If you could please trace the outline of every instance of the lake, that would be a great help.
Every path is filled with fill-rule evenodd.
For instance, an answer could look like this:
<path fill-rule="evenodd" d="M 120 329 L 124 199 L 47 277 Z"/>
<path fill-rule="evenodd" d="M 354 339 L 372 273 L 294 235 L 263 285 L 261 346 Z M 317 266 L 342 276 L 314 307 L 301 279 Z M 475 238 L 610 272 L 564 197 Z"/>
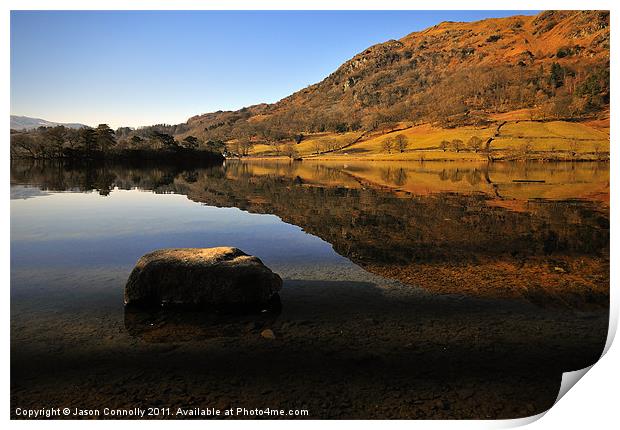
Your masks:
<path fill-rule="evenodd" d="M 48 162 L 13 162 L 11 168 L 11 408 L 34 408 L 172 408 L 267 408 L 307 410 L 309 418 L 514 418 L 533 415 L 551 407 L 558 393 L 562 372 L 586 367 L 598 360 L 606 340 L 609 304 L 609 163 L 579 163 L 344 162 L 340 161 L 228 160 L 222 165 L 73 164 Z M 130 311 L 123 307 L 123 287 L 138 257 L 157 248 L 234 246 L 258 257 L 284 280 L 280 314 L 206 315 L 198 312 Z M 273 328 L 276 340 L 263 339 L 259 334 L 264 327 Z M 176 418 L 162 413 L 151 418 Z"/>

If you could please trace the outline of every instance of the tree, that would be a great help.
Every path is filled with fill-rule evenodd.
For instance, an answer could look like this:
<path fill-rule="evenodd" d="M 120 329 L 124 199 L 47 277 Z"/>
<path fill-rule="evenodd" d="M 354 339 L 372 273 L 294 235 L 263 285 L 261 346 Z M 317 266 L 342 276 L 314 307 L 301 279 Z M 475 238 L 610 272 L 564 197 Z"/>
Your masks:
<path fill-rule="evenodd" d="M 77 129 L 66 128 L 64 139 L 66 144 L 73 150 L 77 148 L 78 147 L 80 143 L 79 138 L 79 130 Z"/>
<path fill-rule="evenodd" d="M 99 124 L 96 130 L 96 136 L 97 144 L 99 148 L 102 152 L 106 152 L 116 143 L 114 131 L 106 124 Z"/>
<path fill-rule="evenodd" d="M 439 148 L 444 152 L 449 148 L 450 144 L 450 142 L 446 140 L 442 140 L 439 145 Z"/>
<path fill-rule="evenodd" d="M 462 149 L 463 145 L 463 141 L 459 139 L 453 139 L 451 143 L 454 150 L 458 153 Z"/>
<path fill-rule="evenodd" d="M 239 147 L 240 153 L 244 156 L 248 156 L 253 146 L 253 144 L 250 140 L 246 139 L 242 139 L 239 143 Z"/>
<path fill-rule="evenodd" d="M 205 145 L 207 149 L 208 150 L 212 152 L 222 153 L 226 150 L 226 146 L 224 142 L 220 140 L 208 140 Z"/>
<path fill-rule="evenodd" d="M 198 138 L 194 137 L 196 136 L 189 135 L 183 139 L 183 144 L 186 148 L 194 150 L 198 148 L 199 142 Z"/>
<path fill-rule="evenodd" d="M 407 147 L 409 142 L 407 137 L 403 134 L 398 134 L 395 138 L 395 143 L 396 147 L 401 153 L 404 152 Z"/>
<path fill-rule="evenodd" d="M 89 127 L 85 127 L 80 130 L 80 134 L 79 138 L 80 144 L 85 151 L 90 154 L 97 150 L 97 133 L 95 129 Z"/>
<path fill-rule="evenodd" d="M 117 138 L 124 138 L 129 137 L 129 136 L 133 130 L 132 128 L 128 127 L 120 127 L 116 129 L 115 134 Z"/>
<path fill-rule="evenodd" d="M 560 87 L 564 84 L 565 70 L 560 64 L 554 62 L 551 67 L 549 79 L 549 83 L 554 89 Z"/>
<path fill-rule="evenodd" d="M 566 118 L 572 116 L 571 108 L 572 98 L 566 94 L 565 96 L 556 96 L 553 101 L 550 107 L 550 112 L 549 112 L 551 116 L 559 119 Z"/>
<path fill-rule="evenodd" d="M 472 150 L 476 153 L 481 149 L 483 140 L 477 136 L 473 136 L 469 139 L 468 144 L 469 148 Z"/>
<path fill-rule="evenodd" d="M 595 142 L 594 145 L 594 153 L 597 160 L 602 160 L 604 155 L 603 147 L 601 143 L 602 142 Z"/>
<path fill-rule="evenodd" d="M 384 134 L 393 131 L 398 126 L 398 122 L 391 120 L 386 120 L 386 121 L 381 124 L 380 123 L 380 128 Z"/>
<path fill-rule="evenodd" d="M 382 145 L 383 148 L 389 155 L 394 147 L 394 141 L 392 137 L 388 137 L 383 140 Z"/>
<path fill-rule="evenodd" d="M 11 156 L 23 156 L 24 150 L 31 158 L 36 158 L 41 155 L 40 153 L 40 149 L 37 144 L 35 138 L 29 134 L 25 133 L 18 133 L 10 135 L 10 142 Z"/>
<path fill-rule="evenodd" d="M 165 148 L 170 148 L 174 149 L 178 148 L 178 144 L 174 138 L 174 137 L 169 134 L 156 131 L 151 132 L 151 139 L 160 145 Z"/>
<path fill-rule="evenodd" d="M 226 144 L 227 151 L 233 155 L 238 156 L 240 156 L 240 142 L 235 140 Z"/>
<path fill-rule="evenodd" d="M 65 126 L 55 126 L 57 127 L 45 128 L 44 137 L 50 144 L 52 148 L 53 156 L 58 157 L 62 156 L 63 148 L 65 140 L 66 130 Z"/>
<path fill-rule="evenodd" d="M 298 153 L 293 142 L 288 142 L 285 146 L 284 151 L 285 155 L 292 159 L 293 159 L 298 157 Z"/>

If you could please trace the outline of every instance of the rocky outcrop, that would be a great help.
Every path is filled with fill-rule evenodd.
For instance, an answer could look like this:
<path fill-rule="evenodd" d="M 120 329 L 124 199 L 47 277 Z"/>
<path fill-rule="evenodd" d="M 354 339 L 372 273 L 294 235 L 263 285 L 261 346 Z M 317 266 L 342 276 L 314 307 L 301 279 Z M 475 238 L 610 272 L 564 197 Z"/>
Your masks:
<path fill-rule="evenodd" d="M 147 254 L 140 258 L 129 277 L 125 288 L 124 301 L 126 305 L 182 305 L 196 307 L 210 307 L 237 310 L 250 310 L 266 306 L 273 300 L 282 285 L 282 279 L 267 267 L 256 257 L 248 255 L 236 248 L 227 247 L 207 248 L 162 249 Z"/>

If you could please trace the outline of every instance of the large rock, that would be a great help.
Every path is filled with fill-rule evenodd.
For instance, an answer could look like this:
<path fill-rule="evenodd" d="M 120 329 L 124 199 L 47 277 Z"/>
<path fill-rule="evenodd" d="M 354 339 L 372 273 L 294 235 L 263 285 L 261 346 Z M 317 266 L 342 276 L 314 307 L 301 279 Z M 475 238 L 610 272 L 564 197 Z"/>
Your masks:
<path fill-rule="evenodd" d="M 236 248 L 228 247 L 210 248 L 161 249 L 145 255 L 139 259 L 128 280 L 125 289 L 124 300 L 126 305 L 134 304 L 138 305 L 169 304 L 237 309 L 242 310 L 259 307 L 270 303 L 283 284 L 281 278 L 267 267 L 256 257 L 248 255 Z"/>

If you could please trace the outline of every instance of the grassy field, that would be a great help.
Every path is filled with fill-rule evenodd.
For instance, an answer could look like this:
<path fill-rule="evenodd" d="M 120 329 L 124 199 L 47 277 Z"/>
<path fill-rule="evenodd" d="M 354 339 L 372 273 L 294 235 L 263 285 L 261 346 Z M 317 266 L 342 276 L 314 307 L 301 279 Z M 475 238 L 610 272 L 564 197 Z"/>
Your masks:
<path fill-rule="evenodd" d="M 501 128 L 500 136 L 493 141 L 494 149 L 506 151 L 515 150 L 522 150 L 524 145 L 529 145 L 531 150 L 537 152 L 567 152 L 582 154 L 609 152 L 609 135 L 605 132 L 584 124 L 561 121 L 544 122 L 521 121 L 513 123 L 508 123 Z"/>
<path fill-rule="evenodd" d="M 508 123 L 501 128 L 501 136 L 525 137 L 540 138 L 557 137 L 571 139 L 594 139 L 603 140 L 608 139 L 608 134 L 583 124 L 563 121 L 539 122 L 523 121 Z"/>
<path fill-rule="evenodd" d="M 303 140 L 294 146 L 298 156 L 305 158 L 338 159 L 407 160 L 483 160 L 488 157 L 484 151 L 475 151 L 467 146 L 467 142 L 475 135 L 484 143 L 491 137 L 491 155 L 497 159 L 527 158 L 532 159 L 596 159 L 608 157 L 610 147 L 609 128 L 601 121 L 586 123 L 559 121 L 544 122 L 518 119 L 512 120 L 505 119 L 484 127 L 464 127 L 449 129 L 438 128 L 427 124 L 411 126 L 401 125 L 402 130 L 380 133 L 351 132 L 339 134 L 330 134 L 324 133 L 305 136 Z M 284 145 L 255 144 L 251 155 L 260 157 L 284 155 Z M 398 135 L 405 136 L 408 143 L 406 149 L 402 152 L 395 148 L 388 151 L 385 146 L 386 139 L 392 139 Z M 456 138 L 462 142 L 458 152 L 451 144 L 445 151 L 441 145 L 442 141 L 453 142 Z M 519 114 L 512 117 L 520 118 Z"/>

